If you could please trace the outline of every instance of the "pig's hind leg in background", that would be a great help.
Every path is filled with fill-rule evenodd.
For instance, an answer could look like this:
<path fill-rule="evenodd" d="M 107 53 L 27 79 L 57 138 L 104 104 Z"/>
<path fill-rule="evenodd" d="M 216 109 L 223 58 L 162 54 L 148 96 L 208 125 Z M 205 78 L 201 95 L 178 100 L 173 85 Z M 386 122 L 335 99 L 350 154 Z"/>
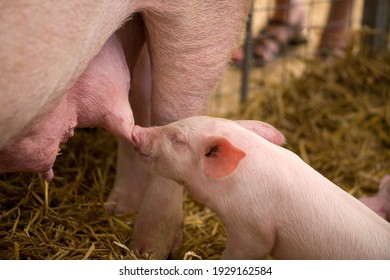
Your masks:
<path fill-rule="evenodd" d="M 142 126 L 163 125 L 189 116 L 204 114 L 209 95 L 230 59 L 231 52 L 235 47 L 242 32 L 250 2 L 222 1 L 205 1 L 201 3 L 186 2 L 159 13 L 149 11 L 143 12 L 143 21 L 145 25 L 145 39 L 148 49 L 148 55 L 144 49 L 136 63 L 134 71 L 130 68 L 132 75 L 132 85 L 130 99 L 135 121 Z M 175 182 L 156 175 L 148 174 L 143 167 L 133 149 L 128 143 L 120 142 L 118 152 L 118 172 L 114 188 L 109 199 L 110 208 L 114 212 L 138 212 L 133 241 L 130 247 L 141 253 L 154 251 L 157 258 L 165 258 L 181 243 L 181 234 L 183 191 Z M 130 31 L 121 36 L 125 46 Z"/>

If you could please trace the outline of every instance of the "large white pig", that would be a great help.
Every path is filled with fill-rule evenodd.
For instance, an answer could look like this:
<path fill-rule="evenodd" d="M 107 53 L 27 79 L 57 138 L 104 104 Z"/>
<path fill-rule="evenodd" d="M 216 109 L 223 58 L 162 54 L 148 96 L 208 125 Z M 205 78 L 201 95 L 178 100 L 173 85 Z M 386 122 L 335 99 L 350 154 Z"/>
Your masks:
<path fill-rule="evenodd" d="M 227 245 L 222 255 L 222 259 L 251 259 L 264 258 L 268 253 L 279 259 L 390 259 L 390 224 L 361 202 L 331 182 L 308 165 L 295 154 L 279 145 L 285 141 L 283 135 L 270 125 L 257 121 L 236 121 L 199 116 L 181 120 L 165 126 L 150 128 L 133 127 L 133 136 L 137 152 L 147 165 L 158 173 L 172 179 L 185 186 L 189 193 L 219 214 L 227 232 Z M 389 183 L 386 187 L 388 192 L 390 188 Z"/>
<path fill-rule="evenodd" d="M 142 125 L 162 125 L 203 111 L 209 94 L 226 66 L 242 32 L 251 1 L 222 0 L 190 1 L 166 0 L 147 1 L 141 0 L 57 0 L 0 1 L 0 172 L 44 172 L 48 180 L 54 176 L 53 167 L 59 145 L 72 136 L 76 127 L 102 126 L 121 139 L 119 146 L 118 173 L 113 191 L 109 199 L 111 212 L 134 212 L 139 210 L 132 247 L 141 252 L 154 250 L 157 258 L 164 258 L 180 243 L 182 215 L 182 189 L 173 181 L 155 175 L 151 176 L 138 163 L 138 159 L 129 144 L 134 121 Z"/>

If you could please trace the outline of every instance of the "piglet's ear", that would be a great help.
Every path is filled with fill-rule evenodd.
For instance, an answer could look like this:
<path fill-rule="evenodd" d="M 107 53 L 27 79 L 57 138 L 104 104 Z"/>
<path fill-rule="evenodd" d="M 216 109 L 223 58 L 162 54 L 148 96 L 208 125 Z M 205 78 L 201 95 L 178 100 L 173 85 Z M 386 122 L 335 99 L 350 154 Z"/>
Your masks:
<path fill-rule="evenodd" d="M 273 144 L 281 145 L 285 143 L 285 138 L 283 134 L 271 125 L 267 123 L 259 121 L 251 120 L 239 120 L 235 122 L 245 128 L 254 132 L 264 138 L 270 142 L 275 143 Z"/>
<path fill-rule="evenodd" d="M 224 177 L 229 175 L 234 172 L 242 158 L 246 156 L 245 152 L 231 144 L 226 138 L 217 136 L 210 136 L 205 139 L 205 143 L 203 152 L 202 157 L 202 165 L 206 176 L 212 178 L 216 179 Z"/>

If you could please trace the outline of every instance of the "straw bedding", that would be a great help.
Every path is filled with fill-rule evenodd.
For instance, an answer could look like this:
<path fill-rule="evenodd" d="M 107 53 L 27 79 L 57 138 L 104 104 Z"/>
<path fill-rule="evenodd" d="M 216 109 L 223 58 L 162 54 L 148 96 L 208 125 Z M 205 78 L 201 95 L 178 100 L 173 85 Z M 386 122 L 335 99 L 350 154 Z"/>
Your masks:
<path fill-rule="evenodd" d="M 274 83 L 267 84 L 237 113 L 224 116 L 235 119 L 258 119 L 271 123 L 285 134 L 287 141 L 286 147 L 299 155 L 309 164 L 352 195 L 359 197 L 375 194 L 381 177 L 390 173 L 390 53 L 372 56 L 350 55 L 345 59 L 331 63 L 307 63 L 307 68 L 302 75 L 281 86 Z M 39 175 L 15 174 L 0 175 L 0 259 L 153 259 L 153 255 L 138 257 L 126 247 L 132 233 L 135 217 L 127 215 L 110 216 L 103 206 L 114 180 L 116 155 L 116 141 L 101 129 L 82 129 L 63 147 L 55 165 L 55 179 L 47 185 Z M 222 252 L 227 238 L 222 224 L 213 212 L 186 195 L 184 206 L 185 212 L 182 248 L 171 257 L 177 259 L 218 259 Z"/>

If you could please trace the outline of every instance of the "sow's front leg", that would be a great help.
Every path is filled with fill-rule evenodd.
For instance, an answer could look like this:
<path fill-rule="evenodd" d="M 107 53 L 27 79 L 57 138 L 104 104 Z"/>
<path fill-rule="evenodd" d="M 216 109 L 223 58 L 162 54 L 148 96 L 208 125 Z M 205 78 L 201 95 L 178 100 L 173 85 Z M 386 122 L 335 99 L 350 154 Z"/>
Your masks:
<path fill-rule="evenodd" d="M 178 2 L 170 7 L 162 7 L 162 12 L 146 11 L 144 15 L 152 70 L 151 117 L 151 125 L 163 125 L 189 116 L 204 114 L 209 95 L 230 59 L 231 53 L 237 45 L 244 26 L 251 1 L 188 1 L 184 3 Z M 139 252 L 156 251 L 156 258 L 165 258 L 176 248 L 180 245 L 182 217 L 183 188 L 176 183 L 156 175 L 148 175 L 145 194 L 141 204 L 135 227 L 134 236 L 131 247 Z"/>

